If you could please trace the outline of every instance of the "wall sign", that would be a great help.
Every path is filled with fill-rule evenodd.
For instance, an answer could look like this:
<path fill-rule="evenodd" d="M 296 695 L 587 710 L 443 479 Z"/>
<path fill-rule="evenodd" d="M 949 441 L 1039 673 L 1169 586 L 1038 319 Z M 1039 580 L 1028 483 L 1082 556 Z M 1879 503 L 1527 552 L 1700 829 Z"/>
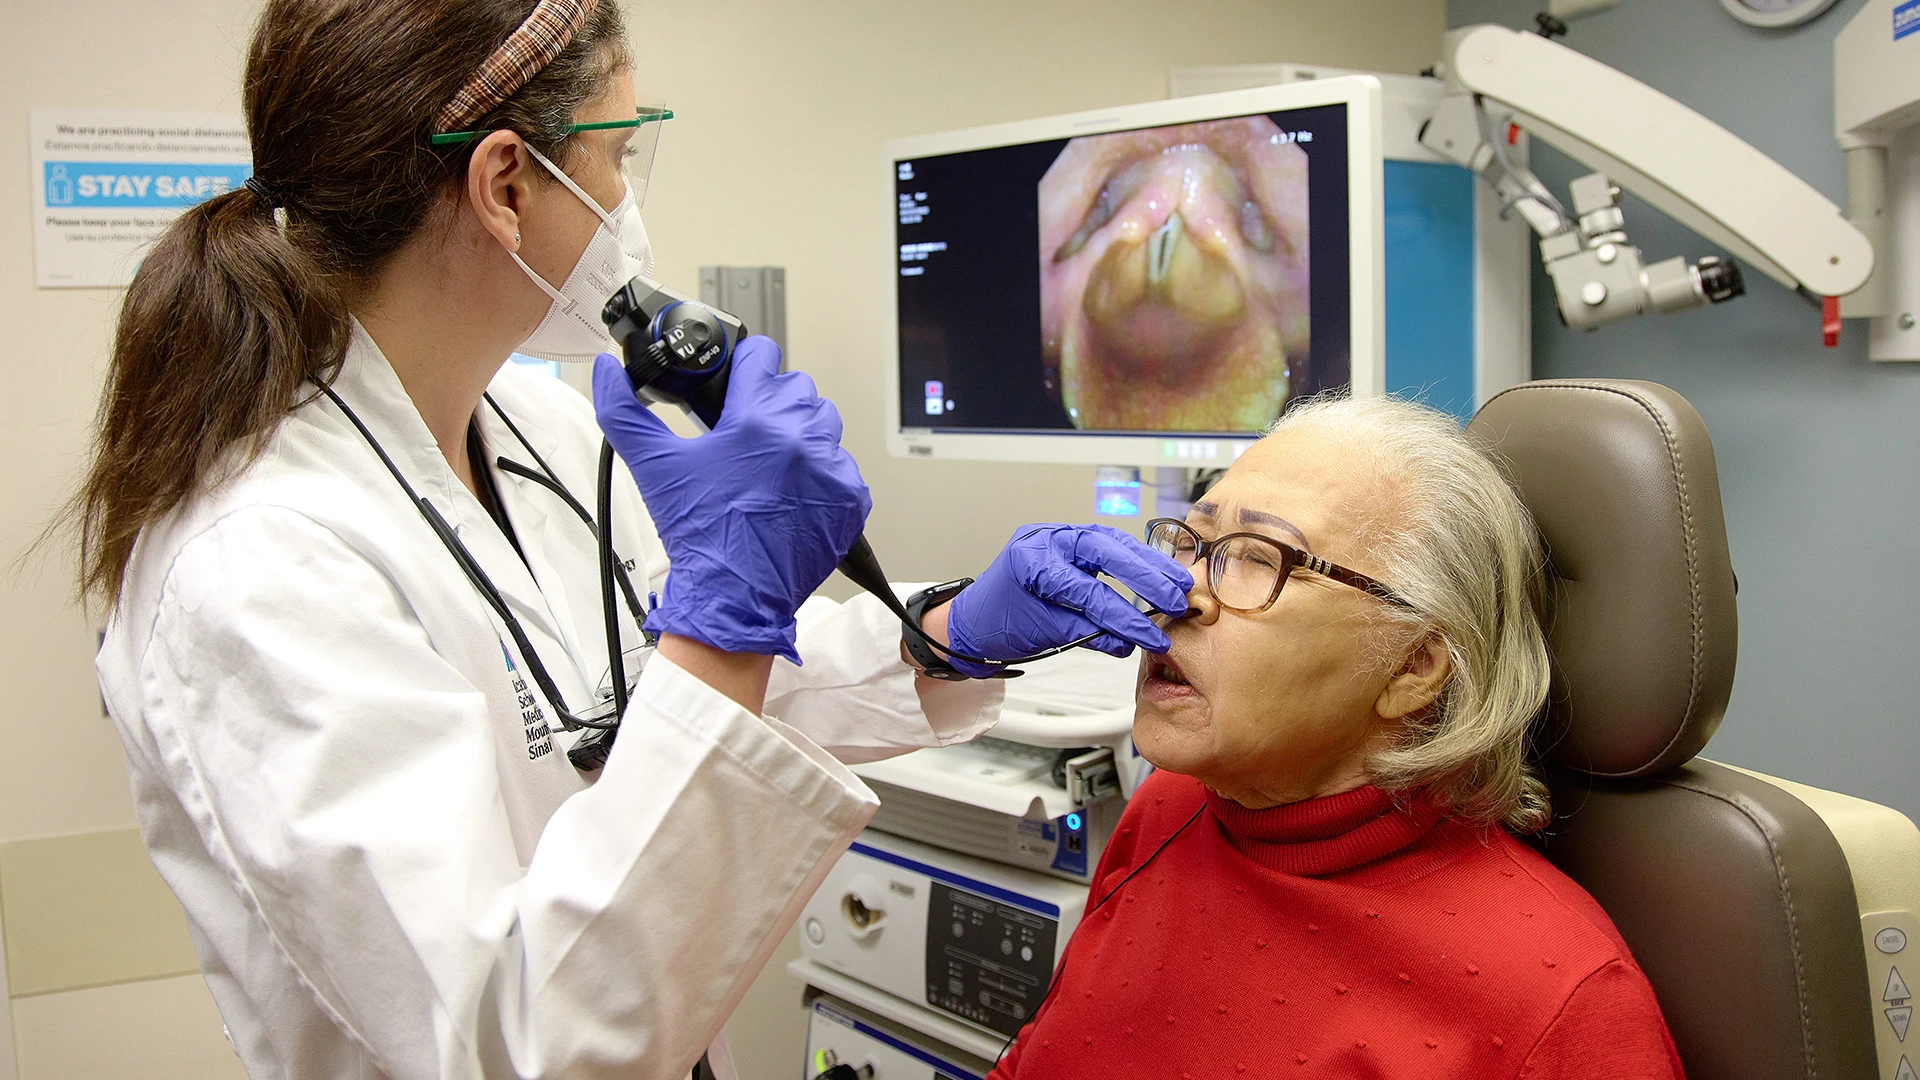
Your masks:
<path fill-rule="evenodd" d="M 251 174 L 249 146 L 242 116 L 120 111 L 37 109 L 30 112 L 30 141 L 37 284 L 41 287 L 119 287 L 129 283 L 147 249 L 173 219 L 190 206 L 240 186 Z"/>

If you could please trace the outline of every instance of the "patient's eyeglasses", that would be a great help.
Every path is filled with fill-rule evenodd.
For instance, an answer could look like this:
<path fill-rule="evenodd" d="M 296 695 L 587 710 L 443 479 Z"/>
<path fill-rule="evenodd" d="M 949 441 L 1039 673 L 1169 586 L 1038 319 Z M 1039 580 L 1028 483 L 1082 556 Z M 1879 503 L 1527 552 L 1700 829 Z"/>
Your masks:
<path fill-rule="evenodd" d="M 1304 569 L 1363 591 L 1395 605 L 1411 608 L 1412 604 L 1383 583 L 1262 534 L 1238 532 L 1207 541 L 1179 519 L 1161 518 L 1147 522 L 1147 545 L 1191 568 L 1206 559 L 1206 583 L 1213 597 L 1223 608 L 1247 615 L 1270 609 L 1293 570 Z"/>

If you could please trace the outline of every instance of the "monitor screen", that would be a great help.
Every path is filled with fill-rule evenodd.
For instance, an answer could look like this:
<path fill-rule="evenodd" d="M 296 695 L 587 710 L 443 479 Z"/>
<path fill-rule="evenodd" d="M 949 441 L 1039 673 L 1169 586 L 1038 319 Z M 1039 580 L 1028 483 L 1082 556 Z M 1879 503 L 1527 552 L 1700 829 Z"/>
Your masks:
<path fill-rule="evenodd" d="M 1292 400 L 1350 383 L 1353 315 L 1349 219 L 1348 103 L 1335 103 L 895 159 L 900 425 L 932 434 L 1090 434 L 1251 436 L 1265 429 Z"/>

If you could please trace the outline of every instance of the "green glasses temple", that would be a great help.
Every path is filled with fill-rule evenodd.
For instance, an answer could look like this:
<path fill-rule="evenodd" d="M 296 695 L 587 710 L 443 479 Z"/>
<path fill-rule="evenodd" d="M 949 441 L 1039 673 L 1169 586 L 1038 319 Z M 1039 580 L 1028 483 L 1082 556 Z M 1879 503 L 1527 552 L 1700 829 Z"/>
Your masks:
<path fill-rule="evenodd" d="M 637 128 L 649 122 L 671 120 L 675 115 L 670 108 L 642 108 L 636 110 L 636 117 L 631 120 L 620 120 L 575 124 L 567 129 L 567 135 L 588 131 L 622 128 Z M 437 146 L 461 143 L 481 138 L 491 133 L 493 129 L 473 130 L 432 135 L 429 144 Z"/>

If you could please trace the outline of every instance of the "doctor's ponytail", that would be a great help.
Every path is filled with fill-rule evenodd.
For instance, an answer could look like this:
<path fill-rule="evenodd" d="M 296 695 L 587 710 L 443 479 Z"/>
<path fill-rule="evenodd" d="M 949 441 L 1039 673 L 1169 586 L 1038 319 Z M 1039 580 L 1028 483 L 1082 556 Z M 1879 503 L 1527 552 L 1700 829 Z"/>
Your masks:
<path fill-rule="evenodd" d="M 460 196 L 472 143 L 435 147 L 428 139 L 457 99 L 472 127 L 511 128 L 548 157 L 564 161 L 570 124 L 580 106 L 600 95 L 629 61 L 617 3 L 568 0 L 268 0 L 249 47 L 243 91 L 255 179 L 188 210 L 173 222 L 144 259 L 120 310 L 89 470 L 67 513 L 80 533 L 80 584 L 83 597 L 117 604 L 125 570 L 141 532 L 194 497 L 238 473 L 263 450 L 285 416 L 335 375 L 347 349 L 353 301 L 391 256 L 428 224 L 435 207 Z M 474 93 L 476 73 L 481 81 L 507 93 Z M 556 6 L 570 13 L 556 24 Z"/>
<path fill-rule="evenodd" d="M 124 299 L 115 336 L 113 369 L 101 407 L 94 460 L 80 503 L 82 591 L 112 600 L 140 529 L 185 500 L 204 481 L 221 473 L 222 457 L 236 448 L 249 460 L 295 398 L 308 374 L 325 374 L 343 352 L 347 329 L 346 307 L 330 279 L 309 256 L 283 238 L 271 208 L 255 191 L 241 188 L 194 206 L 174 222 L 149 253 Z"/>

